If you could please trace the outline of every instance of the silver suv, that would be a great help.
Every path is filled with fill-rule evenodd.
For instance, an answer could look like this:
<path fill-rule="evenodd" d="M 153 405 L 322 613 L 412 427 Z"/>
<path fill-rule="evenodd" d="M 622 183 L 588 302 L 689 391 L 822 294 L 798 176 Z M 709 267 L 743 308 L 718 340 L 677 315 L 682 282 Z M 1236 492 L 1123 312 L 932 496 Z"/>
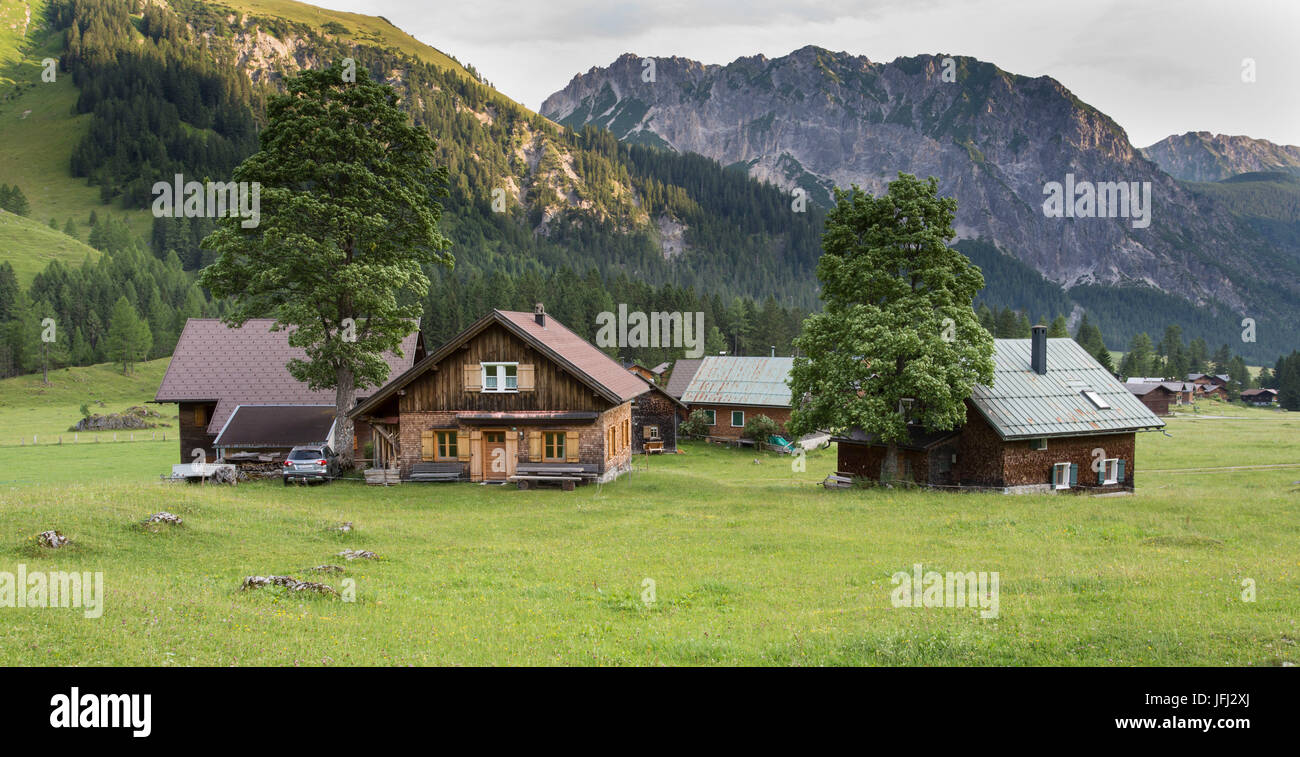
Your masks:
<path fill-rule="evenodd" d="M 312 481 L 328 481 L 338 476 L 341 468 L 340 460 L 337 454 L 327 446 L 295 446 L 290 451 L 284 463 L 282 473 L 284 486 L 288 486 L 293 479 L 305 482 Z"/>

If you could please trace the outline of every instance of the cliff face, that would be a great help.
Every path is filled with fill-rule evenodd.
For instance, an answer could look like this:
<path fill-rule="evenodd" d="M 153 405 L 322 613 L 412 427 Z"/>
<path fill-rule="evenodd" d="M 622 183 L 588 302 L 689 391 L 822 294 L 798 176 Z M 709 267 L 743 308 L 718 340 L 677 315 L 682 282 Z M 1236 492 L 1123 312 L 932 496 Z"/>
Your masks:
<path fill-rule="evenodd" d="M 793 191 L 802 187 L 815 202 L 830 203 L 830 187 L 855 184 L 877 194 L 900 172 L 939 178 L 941 191 L 958 199 L 957 232 L 960 238 L 985 238 L 1064 286 L 1143 282 L 1199 303 L 1212 297 L 1240 312 L 1248 311 L 1255 287 L 1278 285 L 1259 280 L 1250 262 L 1251 254 L 1270 255 L 1266 243 L 1254 239 L 1235 216 L 1192 194 L 1131 145 L 1123 128 L 1049 77 L 1025 78 L 974 59 L 922 56 L 883 63 L 808 46 L 781 58 L 749 57 L 719 67 L 673 57 L 646 61 L 632 54 L 578 76 L 543 103 L 542 114 L 574 128 L 589 123 L 610 129 L 621 139 L 697 152 Z M 1132 218 L 1047 217 L 1043 207 L 1048 182 L 1067 183 L 1067 173 L 1077 182 L 1149 182 L 1152 203 L 1149 226 L 1136 229 Z M 1300 303 L 1300 285 L 1289 283 L 1288 299 Z"/>
<path fill-rule="evenodd" d="M 1270 141 L 1242 136 L 1219 135 L 1201 131 L 1170 136 L 1140 151 L 1176 179 L 1195 182 L 1215 182 L 1243 173 L 1260 172 L 1285 172 L 1300 175 L 1300 147 L 1276 144 Z"/>

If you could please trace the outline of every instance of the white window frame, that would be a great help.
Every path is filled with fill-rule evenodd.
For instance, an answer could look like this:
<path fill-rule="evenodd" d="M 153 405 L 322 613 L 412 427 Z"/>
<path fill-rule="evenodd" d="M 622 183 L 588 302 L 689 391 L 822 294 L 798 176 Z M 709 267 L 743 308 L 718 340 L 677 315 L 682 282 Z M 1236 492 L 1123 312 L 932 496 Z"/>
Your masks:
<path fill-rule="evenodd" d="M 1031 450 L 1038 451 L 1044 451 L 1048 449 L 1048 445 L 1047 438 L 1044 437 L 1040 438 L 1033 438 L 1029 440 L 1029 446 Z"/>
<path fill-rule="evenodd" d="M 485 393 L 514 393 L 518 391 L 518 362 L 485 362 L 481 364 L 481 391 Z M 489 389 L 489 374 L 495 380 L 496 386 Z M 510 376 L 506 373 L 506 368 L 514 368 L 514 375 Z M 514 385 L 510 387 L 509 382 L 510 378 L 514 378 Z"/>
<path fill-rule="evenodd" d="M 1103 485 L 1118 484 L 1118 458 L 1110 458 L 1102 460 L 1102 469 L 1104 472 Z"/>
<path fill-rule="evenodd" d="M 731 428 L 744 428 L 745 411 L 733 410 L 731 413 Z M 735 421 L 735 417 L 738 412 L 741 417 L 741 423 L 737 424 Z"/>
<path fill-rule="evenodd" d="M 647 434 L 647 439 L 651 441 L 656 441 L 660 439 L 659 433 L 659 429 L 657 425 L 649 425 L 644 427 Z"/>
<path fill-rule="evenodd" d="M 707 425 L 710 426 L 716 426 L 716 411 L 711 409 L 703 409 L 703 412 L 707 413 L 709 418 Z"/>
<path fill-rule="evenodd" d="M 1070 476 L 1071 464 L 1068 462 L 1060 462 L 1054 464 L 1053 482 L 1055 490 L 1062 490 L 1071 488 L 1070 483 Z"/>

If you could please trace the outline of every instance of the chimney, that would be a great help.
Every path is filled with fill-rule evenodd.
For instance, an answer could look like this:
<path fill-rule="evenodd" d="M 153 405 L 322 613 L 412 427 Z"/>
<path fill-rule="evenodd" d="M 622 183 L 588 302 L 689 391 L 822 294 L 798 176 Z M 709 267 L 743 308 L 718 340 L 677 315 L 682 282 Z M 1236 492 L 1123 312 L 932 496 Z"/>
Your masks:
<path fill-rule="evenodd" d="M 771 345 L 771 357 L 775 357 L 775 345 Z"/>
<path fill-rule="evenodd" d="M 534 313 L 535 322 L 540 326 L 545 327 L 546 323 L 546 316 L 543 304 L 539 302 L 535 304 Z"/>
<path fill-rule="evenodd" d="M 1047 327 L 1043 325 L 1036 325 L 1032 327 L 1031 348 L 1031 370 L 1040 375 L 1045 375 L 1047 371 Z"/>

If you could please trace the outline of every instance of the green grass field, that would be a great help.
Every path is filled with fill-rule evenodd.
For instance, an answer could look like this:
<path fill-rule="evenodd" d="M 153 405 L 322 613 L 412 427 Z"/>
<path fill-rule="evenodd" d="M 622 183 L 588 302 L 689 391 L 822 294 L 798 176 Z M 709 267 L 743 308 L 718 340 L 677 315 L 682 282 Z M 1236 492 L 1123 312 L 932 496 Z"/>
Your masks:
<path fill-rule="evenodd" d="M 567 493 L 457 484 L 368 487 L 350 481 L 304 489 L 260 481 L 229 488 L 166 484 L 157 480 L 180 455 L 174 442 L 0 448 L 0 569 L 103 571 L 106 592 L 104 616 L 91 620 L 75 609 L 0 608 L 0 665 L 713 665 L 1271 665 L 1300 661 L 1300 467 L 1211 471 L 1226 466 L 1300 462 L 1300 417 L 1244 408 L 1240 419 L 1171 418 L 1169 433 L 1139 435 L 1137 495 L 1125 497 L 1012 496 L 859 489 L 827 492 L 814 484 L 834 467 L 833 449 L 809 454 L 806 472 L 793 472 L 789 458 L 690 444 L 688 454 L 651 459 L 628 478 Z M 941 571 L 998 571 L 1001 583 L 999 616 L 984 620 L 977 609 L 891 607 L 892 575 L 917 563 Z M 356 601 L 290 595 L 285 589 L 238 591 L 243 576 L 289 574 L 343 588 L 345 578 L 355 582 Z M 185 526 L 154 534 L 133 525 L 159 509 L 183 515 Z M 72 546 L 55 552 L 31 546 L 30 537 L 52 527 L 73 538 Z M 344 548 L 373 549 L 381 560 L 347 562 L 334 555 Z M 312 576 L 300 570 L 324 563 L 345 565 L 343 575 Z M 1242 601 L 1244 579 L 1255 581 L 1257 601 Z M 644 579 L 655 581 L 655 603 L 642 602 Z M 327 528 L 351 520 L 357 529 L 343 536 Z"/>
<path fill-rule="evenodd" d="M 0 380 L 0 446 L 32 444 L 34 434 L 38 443 L 53 442 L 60 434 L 70 443 L 73 435 L 67 430 L 81 418 L 81 404 L 88 404 L 91 412 L 101 414 L 119 412 L 133 405 L 142 405 L 153 397 L 171 359 L 164 358 L 135 365 L 132 375 L 124 375 L 118 365 L 108 364 L 58 369 L 50 372 L 47 386 L 39 373 Z M 175 405 L 149 405 L 166 416 L 161 422 L 171 424 L 170 428 L 160 428 L 158 433 L 175 430 Z M 81 440 L 106 435 L 111 438 L 113 432 L 80 432 Z"/>

